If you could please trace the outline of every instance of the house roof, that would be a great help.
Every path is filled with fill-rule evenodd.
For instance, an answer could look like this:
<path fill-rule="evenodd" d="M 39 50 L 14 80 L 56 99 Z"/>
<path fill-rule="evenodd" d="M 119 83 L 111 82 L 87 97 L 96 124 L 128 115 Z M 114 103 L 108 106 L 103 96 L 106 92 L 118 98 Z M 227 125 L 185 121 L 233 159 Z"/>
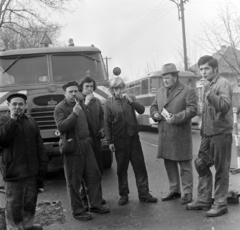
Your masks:
<path fill-rule="evenodd" d="M 212 56 L 218 60 L 219 68 L 219 73 L 223 75 L 234 76 L 239 76 L 240 70 L 240 50 L 235 49 L 229 46 L 222 46 L 220 50 L 213 54 Z M 198 75 L 200 74 L 199 69 L 197 63 L 190 67 L 189 70 L 194 72 Z"/>

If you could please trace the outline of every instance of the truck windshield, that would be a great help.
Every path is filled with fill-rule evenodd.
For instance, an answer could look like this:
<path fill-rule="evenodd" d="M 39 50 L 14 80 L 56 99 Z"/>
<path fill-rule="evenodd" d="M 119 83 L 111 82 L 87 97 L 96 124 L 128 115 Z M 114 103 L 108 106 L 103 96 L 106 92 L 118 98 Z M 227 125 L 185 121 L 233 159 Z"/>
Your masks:
<path fill-rule="evenodd" d="M 88 76 L 94 78 L 96 82 L 106 81 L 107 77 L 104 64 L 102 57 L 100 53 L 84 52 L 78 52 L 74 53 L 68 53 L 28 55 L 0 56 L 0 88 L 15 86 L 37 85 L 41 85 L 48 84 L 51 82 L 58 84 L 63 84 L 64 82 L 73 81 L 73 80 L 79 82 L 81 78 Z"/>
<path fill-rule="evenodd" d="M 76 81 L 79 82 L 81 78 L 88 76 L 94 78 L 96 82 L 100 82 L 106 80 L 107 80 L 106 72 L 104 68 L 103 62 L 100 53 L 88 54 L 90 53 L 77 53 L 75 54 L 62 54 L 52 55 L 52 67 L 53 81 L 57 83 L 62 82 L 72 81 Z"/>
<path fill-rule="evenodd" d="M 7 86 L 24 85 L 28 85 L 45 84 L 49 82 L 48 70 L 47 63 L 47 56 L 45 55 L 40 55 L 36 56 L 21 56 L 23 57 L 15 56 L 1 57 L 0 60 L 0 87 Z"/>

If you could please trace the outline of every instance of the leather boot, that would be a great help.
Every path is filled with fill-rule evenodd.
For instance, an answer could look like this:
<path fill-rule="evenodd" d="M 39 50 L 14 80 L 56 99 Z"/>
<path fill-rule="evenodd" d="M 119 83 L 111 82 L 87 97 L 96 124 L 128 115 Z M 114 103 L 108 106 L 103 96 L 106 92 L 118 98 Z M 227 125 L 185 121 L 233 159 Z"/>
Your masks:
<path fill-rule="evenodd" d="M 211 206 L 213 207 L 208 211 L 206 215 L 208 216 L 206 217 L 215 217 L 220 216 L 226 213 L 228 213 L 228 209 L 226 205 L 215 204 Z"/>
<path fill-rule="evenodd" d="M 158 199 L 154 197 L 149 193 L 143 195 L 139 195 L 139 201 L 142 202 L 152 202 L 153 203 L 157 202 Z"/>
<path fill-rule="evenodd" d="M 118 202 L 119 205 L 123 205 L 127 204 L 129 200 L 128 196 L 121 196 Z"/>
<path fill-rule="evenodd" d="M 182 196 L 181 203 L 182 204 L 186 204 L 192 202 L 192 193 L 187 193 L 183 195 L 185 196 L 183 198 Z"/>
<path fill-rule="evenodd" d="M 208 211 L 211 207 L 211 203 L 208 203 L 200 201 L 195 201 L 197 202 L 188 203 L 186 207 L 187 210 L 203 210 Z"/>

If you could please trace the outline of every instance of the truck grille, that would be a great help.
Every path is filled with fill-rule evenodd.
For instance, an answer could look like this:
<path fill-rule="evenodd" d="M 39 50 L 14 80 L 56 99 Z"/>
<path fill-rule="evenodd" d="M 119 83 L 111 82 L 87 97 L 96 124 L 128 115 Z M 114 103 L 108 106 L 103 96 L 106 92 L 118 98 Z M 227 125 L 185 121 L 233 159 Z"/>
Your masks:
<path fill-rule="evenodd" d="M 33 109 L 30 111 L 30 115 L 35 119 L 38 125 L 40 130 L 57 129 L 54 118 L 54 107 L 50 108 L 49 107 L 47 108 L 37 108 Z"/>

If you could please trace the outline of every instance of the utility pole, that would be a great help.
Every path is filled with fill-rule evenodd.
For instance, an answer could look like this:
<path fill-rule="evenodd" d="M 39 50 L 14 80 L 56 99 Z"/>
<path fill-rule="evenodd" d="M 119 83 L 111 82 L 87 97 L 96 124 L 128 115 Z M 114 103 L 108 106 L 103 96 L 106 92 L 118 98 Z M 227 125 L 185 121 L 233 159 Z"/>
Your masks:
<path fill-rule="evenodd" d="M 187 49 L 186 42 L 185 25 L 184 8 L 184 3 L 185 3 L 189 0 L 169 0 L 172 1 L 177 5 L 178 10 L 178 14 L 179 20 L 182 20 L 182 28 L 183 44 L 184 60 L 184 69 L 187 70 L 188 70 L 188 66 Z"/>
<path fill-rule="evenodd" d="M 108 59 L 109 60 L 112 58 L 108 58 L 106 55 L 105 60 L 106 66 L 107 76 L 109 78 L 108 63 Z"/>

